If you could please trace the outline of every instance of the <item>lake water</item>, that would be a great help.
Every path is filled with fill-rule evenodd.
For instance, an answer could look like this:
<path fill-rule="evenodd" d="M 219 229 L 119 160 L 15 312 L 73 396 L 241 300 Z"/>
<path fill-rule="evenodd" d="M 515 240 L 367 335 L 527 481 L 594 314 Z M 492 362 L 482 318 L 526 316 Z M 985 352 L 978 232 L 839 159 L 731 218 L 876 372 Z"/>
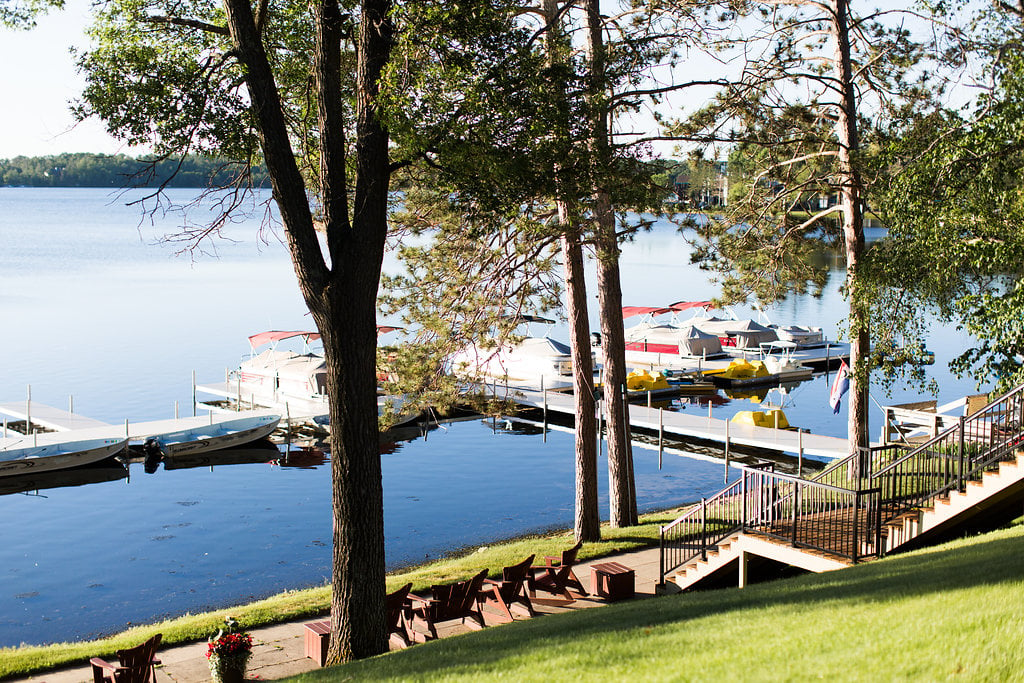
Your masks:
<path fill-rule="evenodd" d="M 183 415 L 191 413 L 191 372 L 201 381 L 216 381 L 248 351 L 246 336 L 267 329 L 304 329 L 310 326 L 285 248 L 273 231 L 260 232 L 263 204 L 253 204 L 254 217 L 229 227 L 229 238 L 199 254 L 175 255 L 179 247 L 157 241 L 183 224 L 175 213 L 142 220 L 139 209 L 105 190 L 0 188 L 0 354 L 5 360 L 0 382 L 0 402 L 23 401 L 29 384 L 35 401 L 65 408 L 73 395 L 74 411 L 113 423 L 172 417 L 176 401 Z M 330 577 L 330 466 L 284 467 L 256 454 L 252 463 L 145 473 L 133 464 L 130 478 L 0 497 L 0 646 L 83 638 L 190 611 L 219 608 L 289 589 L 321 584 Z M 383 455 L 387 561 L 392 568 L 440 555 L 454 548 L 572 524 L 573 478 L 572 435 L 558 432 L 541 435 L 492 431 L 489 420 L 473 420 L 442 426 Z M 649 305 L 711 298 L 717 291 L 689 261 L 689 249 L 669 225 L 660 225 L 624 248 L 622 263 L 624 304 Z M 659 471 L 656 452 L 635 450 L 638 505 L 645 511 L 677 505 L 717 491 L 723 483 L 723 464 L 669 455 Z M 835 416 L 827 406 L 828 382 L 821 376 L 779 396 L 790 422 L 819 433 L 845 437 L 845 413 Z M 776 323 L 823 324 L 832 339 L 845 306 L 837 290 L 844 274 L 837 270 L 824 297 L 793 297 L 768 312 Z M 973 384 L 950 377 L 944 366 L 968 342 L 958 331 L 936 322 L 931 343 L 942 403 L 974 391 Z M 750 401 L 735 399 L 714 408 L 719 416 L 754 407 Z M 875 391 L 881 403 L 918 398 L 917 391 L 903 390 L 890 399 Z M 606 509 L 605 462 L 601 462 L 602 511 Z M 169 196 L 182 203 L 195 193 L 178 189 Z"/>

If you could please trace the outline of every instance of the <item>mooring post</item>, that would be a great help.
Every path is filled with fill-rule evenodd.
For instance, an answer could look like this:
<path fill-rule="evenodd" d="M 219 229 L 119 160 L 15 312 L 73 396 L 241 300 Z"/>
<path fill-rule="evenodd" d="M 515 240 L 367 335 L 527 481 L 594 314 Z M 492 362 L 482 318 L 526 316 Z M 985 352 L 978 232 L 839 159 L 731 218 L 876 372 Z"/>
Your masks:
<path fill-rule="evenodd" d="M 241 410 L 241 373 L 239 373 L 236 384 L 237 389 L 236 400 L 236 412 Z"/>
<path fill-rule="evenodd" d="M 30 383 L 27 387 L 26 410 L 26 435 L 34 432 L 31 427 L 31 387 Z"/>
<path fill-rule="evenodd" d="M 174 406 L 174 416 L 176 420 L 179 419 L 179 402 L 175 399 Z"/>
<path fill-rule="evenodd" d="M 548 403 L 547 390 L 545 387 L 543 390 L 543 425 L 542 440 L 546 444 L 548 428 Z"/>
<path fill-rule="evenodd" d="M 725 420 L 725 465 L 724 478 L 725 482 L 728 482 L 728 474 L 730 454 L 730 420 Z"/>
<path fill-rule="evenodd" d="M 69 408 L 68 412 L 72 414 L 74 413 L 74 408 L 73 395 L 69 394 Z"/>
<path fill-rule="evenodd" d="M 196 378 L 196 372 L 194 369 L 192 372 L 192 393 L 193 413 L 193 417 L 197 417 L 197 401 Z"/>
<path fill-rule="evenodd" d="M 797 476 L 802 478 L 802 470 L 804 450 L 803 449 L 803 430 L 801 427 L 798 431 L 798 469 Z"/>
<path fill-rule="evenodd" d="M 662 469 L 663 455 L 664 429 L 663 420 L 664 408 L 660 406 L 659 411 L 659 430 L 658 453 L 658 467 L 660 471 Z"/>
<path fill-rule="evenodd" d="M 288 446 L 288 451 L 290 454 L 291 446 L 291 430 L 290 409 L 290 405 L 286 400 L 285 404 L 286 412 L 286 442 Z"/>

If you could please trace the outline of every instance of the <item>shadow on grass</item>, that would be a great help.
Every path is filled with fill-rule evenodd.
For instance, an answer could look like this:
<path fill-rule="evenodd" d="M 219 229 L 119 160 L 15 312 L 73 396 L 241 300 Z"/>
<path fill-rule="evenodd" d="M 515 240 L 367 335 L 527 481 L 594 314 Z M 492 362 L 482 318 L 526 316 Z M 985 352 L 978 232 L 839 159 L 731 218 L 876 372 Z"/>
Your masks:
<path fill-rule="evenodd" d="M 447 675 L 469 674 L 503 659 L 520 657 L 532 651 L 554 649 L 592 637 L 605 637 L 686 622 L 693 619 L 768 606 L 813 607 L 824 602 L 883 603 L 959 589 L 1021 581 L 1024 576 L 1024 525 L 1018 524 L 985 537 L 972 538 L 831 573 L 812 575 L 739 589 L 699 592 L 638 601 L 522 621 L 474 634 L 436 641 L 383 657 L 306 674 L 301 680 L 337 680 L 351 677 L 424 679 L 443 673 Z"/>

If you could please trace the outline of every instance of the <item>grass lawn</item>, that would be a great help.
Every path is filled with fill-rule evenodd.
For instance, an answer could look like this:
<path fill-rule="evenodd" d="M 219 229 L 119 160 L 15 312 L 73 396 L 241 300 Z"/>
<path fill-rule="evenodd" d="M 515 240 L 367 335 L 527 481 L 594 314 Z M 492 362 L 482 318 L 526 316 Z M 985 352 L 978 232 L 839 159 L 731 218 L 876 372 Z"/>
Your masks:
<path fill-rule="evenodd" d="M 309 681 L 366 680 L 609 680 L 804 680 L 808 679 L 937 681 L 953 678 L 974 681 L 1024 681 L 1024 523 L 1020 520 L 1008 528 L 832 573 L 806 576 L 738 589 L 699 592 L 638 601 L 534 619 L 417 646 L 404 651 L 307 674 L 292 680 Z"/>
<path fill-rule="evenodd" d="M 205 640 L 222 626 L 225 614 L 235 616 L 246 629 L 330 613 L 330 588 L 325 586 L 304 590 L 290 591 L 250 604 L 181 617 L 154 624 L 136 627 L 108 638 L 89 641 L 38 646 L 28 645 L 12 648 L 0 648 L 0 679 L 27 675 L 66 664 L 85 663 L 93 656 L 111 657 L 116 650 L 133 646 L 157 633 L 163 633 L 162 646 Z M 429 592 L 430 585 L 468 578 L 484 568 L 490 568 L 492 577 L 500 575 L 501 568 L 519 562 L 528 555 L 557 555 L 559 551 L 573 544 L 571 533 L 560 532 L 526 537 L 453 554 L 451 558 L 438 560 L 387 576 L 387 590 L 393 590 L 411 581 L 415 592 Z M 599 557 L 658 544 L 658 528 L 679 515 L 679 509 L 660 513 L 642 516 L 640 526 L 624 529 L 602 528 L 602 542 L 586 544 L 579 555 L 581 559 Z"/>

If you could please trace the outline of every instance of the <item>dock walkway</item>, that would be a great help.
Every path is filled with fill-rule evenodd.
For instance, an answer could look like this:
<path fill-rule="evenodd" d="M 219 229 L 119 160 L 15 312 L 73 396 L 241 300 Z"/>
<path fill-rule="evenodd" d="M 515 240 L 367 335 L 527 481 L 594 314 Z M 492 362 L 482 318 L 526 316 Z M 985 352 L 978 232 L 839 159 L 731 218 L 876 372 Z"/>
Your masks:
<path fill-rule="evenodd" d="M 793 454 L 801 454 L 831 459 L 849 456 L 848 443 L 846 439 L 795 431 L 779 430 L 736 423 L 716 418 L 653 408 L 630 404 L 630 427 L 650 430 L 677 437 L 703 440 L 725 444 L 727 439 L 730 444 L 746 446 Z M 521 405 L 573 416 L 576 410 L 573 395 L 551 391 L 546 392 L 494 383 L 487 385 L 487 390 L 499 398 L 513 401 Z"/>
<path fill-rule="evenodd" d="M 35 402 L 22 401 L 22 402 L 0 404 L 0 414 L 19 420 L 26 421 L 30 419 L 31 423 L 52 431 L 67 431 L 111 426 L 107 423 L 75 413 Z"/>

